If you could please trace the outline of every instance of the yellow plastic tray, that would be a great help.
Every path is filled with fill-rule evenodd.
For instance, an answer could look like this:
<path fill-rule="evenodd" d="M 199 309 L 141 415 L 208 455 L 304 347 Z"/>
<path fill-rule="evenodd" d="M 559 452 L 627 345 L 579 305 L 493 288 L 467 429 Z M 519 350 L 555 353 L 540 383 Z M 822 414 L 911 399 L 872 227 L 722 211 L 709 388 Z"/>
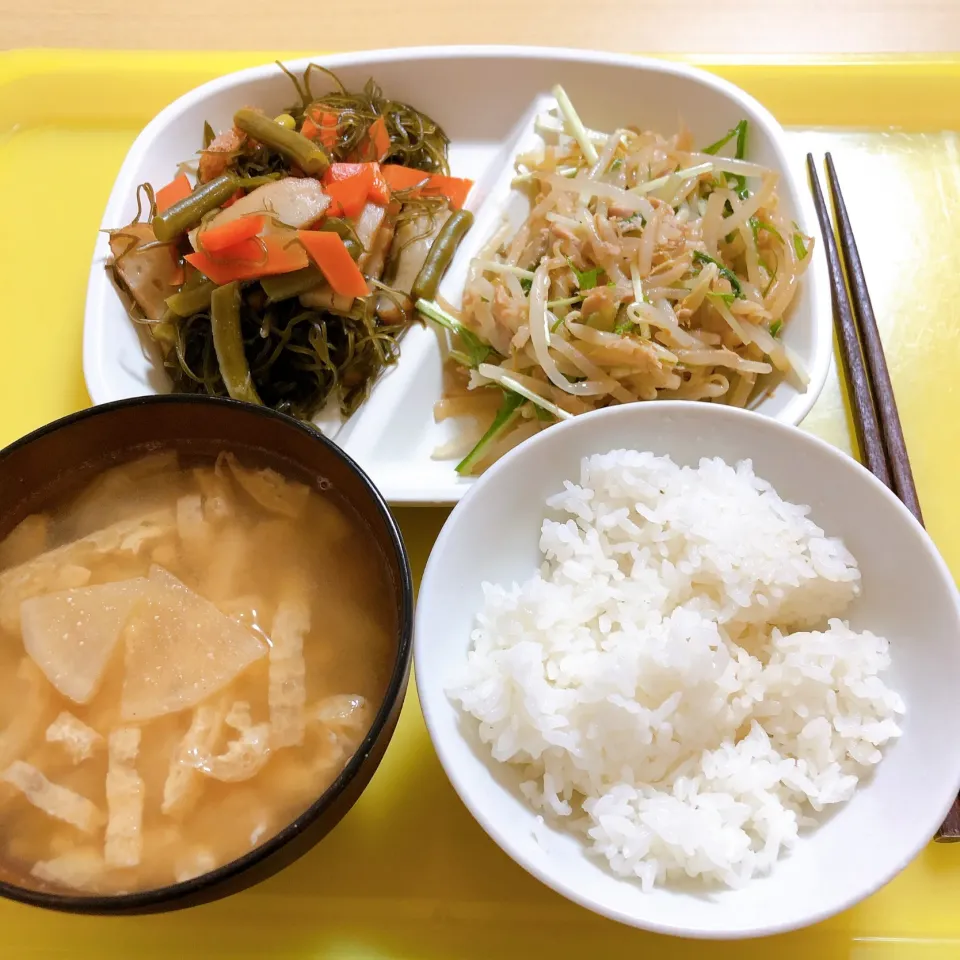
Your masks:
<path fill-rule="evenodd" d="M 106 919 L 56 915 L 6 902 L 0 903 L 0 955 L 4 958 L 270 958 L 274 960 L 565 958 L 632 956 L 667 958 L 799 958 L 877 960 L 915 956 L 930 960 L 960 956 L 960 846 L 933 845 L 895 881 L 862 905 L 815 928 L 763 942 L 708 944 L 670 940 L 621 927 L 565 902 L 512 863 L 477 826 L 453 793 L 434 755 L 412 685 L 392 747 L 362 800 L 325 842 L 289 870 L 247 893 L 195 910 L 146 918 Z M 960 142 L 951 130 L 960 128 L 960 60 L 740 63 L 713 60 L 705 64 L 755 94 L 791 129 L 797 153 L 834 151 L 879 316 L 928 527 L 954 571 L 960 570 L 960 514 L 955 501 L 960 454 L 960 242 L 954 217 L 960 209 Z M 81 332 L 87 272 L 101 213 L 120 162 L 142 124 L 174 97 L 218 74 L 273 58 L 264 54 L 13 52 L 0 57 L 0 445 L 43 423 L 89 404 L 81 373 Z M 842 392 L 834 375 L 804 427 L 848 449 L 849 432 Z M 442 510 L 397 511 L 418 574 L 446 514 Z"/>

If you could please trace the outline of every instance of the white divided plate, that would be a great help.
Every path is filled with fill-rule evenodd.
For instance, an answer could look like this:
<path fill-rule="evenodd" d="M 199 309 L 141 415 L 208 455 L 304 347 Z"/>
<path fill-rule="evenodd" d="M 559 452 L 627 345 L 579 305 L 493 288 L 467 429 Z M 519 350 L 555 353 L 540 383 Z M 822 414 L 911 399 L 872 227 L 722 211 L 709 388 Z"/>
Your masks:
<path fill-rule="evenodd" d="M 711 143 L 746 116 L 749 122 L 748 159 L 781 171 L 780 201 L 806 234 L 819 234 L 805 181 L 789 160 L 784 132 L 767 110 L 740 89 L 710 74 L 683 65 L 635 57 L 581 51 L 487 47 L 440 47 L 364 52 L 286 62 L 296 74 L 313 61 L 335 70 L 348 88 L 359 88 L 371 75 L 391 97 L 411 103 L 440 122 L 450 138 L 450 172 L 477 180 L 467 205 L 477 214 L 477 223 L 464 242 L 440 292 L 456 303 L 469 259 L 509 206 L 511 218 L 520 214 L 509 189 L 514 152 L 531 136 L 533 119 L 554 84 L 562 83 L 588 126 L 602 130 L 632 124 L 669 134 L 685 122 L 696 142 Z M 433 459 L 433 452 L 452 436 L 453 423 L 435 424 L 432 409 L 441 392 L 442 364 L 438 338 L 431 328 L 414 327 L 403 337 L 400 361 L 381 378 L 363 407 L 340 429 L 323 428 L 356 460 L 391 503 L 454 503 L 474 481 L 456 476 L 455 461 Z M 231 74 L 201 86 L 166 107 L 140 134 L 123 163 L 103 216 L 103 229 L 128 224 L 136 213 L 136 186 L 145 181 L 160 185 L 170 180 L 178 163 L 196 154 L 204 121 L 219 129 L 229 126 L 234 110 L 251 103 L 277 114 L 295 98 L 290 82 L 273 63 Z M 169 382 L 145 335 L 130 321 L 104 269 L 109 243 L 101 232 L 95 249 L 86 302 L 83 363 L 87 388 L 94 403 L 169 391 Z M 796 424 L 809 412 L 826 379 L 832 345 L 830 303 L 822 252 L 818 249 L 792 308 L 783 340 L 809 372 L 810 384 L 802 394 L 783 383 L 754 408 L 778 420 Z"/>

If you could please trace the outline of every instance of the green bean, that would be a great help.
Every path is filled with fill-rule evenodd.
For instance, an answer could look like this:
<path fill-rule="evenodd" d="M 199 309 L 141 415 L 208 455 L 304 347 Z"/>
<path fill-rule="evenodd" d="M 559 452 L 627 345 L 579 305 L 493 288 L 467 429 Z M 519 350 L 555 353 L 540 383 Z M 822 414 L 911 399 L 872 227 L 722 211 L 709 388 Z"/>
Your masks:
<path fill-rule="evenodd" d="M 237 177 L 237 184 L 238 188 L 251 191 L 257 187 L 282 179 L 282 174 L 278 173 L 272 173 L 259 176 L 247 177 Z"/>
<path fill-rule="evenodd" d="M 414 302 L 420 299 L 431 300 L 435 297 L 438 286 L 450 264 L 458 247 L 464 236 L 473 224 L 473 214 L 465 209 L 452 214 L 441 229 L 432 245 L 412 287 L 411 296 Z"/>
<path fill-rule="evenodd" d="M 152 227 L 157 240 L 161 242 L 170 242 L 183 233 L 199 224 L 203 216 L 226 202 L 240 187 L 238 180 L 233 175 L 224 174 L 194 189 L 192 193 L 153 218 Z"/>
<path fill-rule="evenodd" d="M 260 143 L 277 151 L 308 174 L 323 173 L 329 166 L 329 160 L 323 149 L 317 144 L 295 131 L 282 126 L 258 111 L 248 108 L 243 108 L 234 115 L 234 125 Z"/>
<path fill-rule="evenodd" d="M 210 317 L 215 352 L 222 379 L 231 398 L 257 404 L 262 402 L 253 383 L 248 362 L 245 354 L 240 322 L 241 299 L 239 282 L 235 281 L 218 288 L 212 293 Z"/>
<path fill-rule="evenodd" d="M 337 217 L 326 217 L 319 226 L 320 231 L 335 232 L 344 240 L 353 240 L 359 243 L 359 240 L 354 228 L 347 220 Z"/>
<path fill-rule="evenodd" d="M 343 241 L 345 246 L 355 263 L 364 252 L 364 248 L 352 226 L 344 219 L 332 217 L 324 220 L 317 229 L 327 232 L 335 232 Z"/>
<path fill-rule="evenodd" d="M 187 317 L 210 307 L 212 294 L 216 287 L 215 282 L 203 277 L 200 282 L 189 286 L 185 285 L 176 293 L 166 299 L 166 303 L 170 310 L 178 317 Z"/>
<path fill-rule="evenodd" d="M 322 273 L 314 266 L 310 266 L 290 273 L 265 277 L 260 280 L 261 287 L 271 301 L 276 302 L 296 297 L 325 283 L 325 279 Z"/>
<path fill-rule="evenodd" d="M 160 346 L 164 357 L 169 355 L 177 339 L 176 326 L 180 318 L 167 309 L 159 322 L 151 323 L 149 328 L 151 336 Z"/>

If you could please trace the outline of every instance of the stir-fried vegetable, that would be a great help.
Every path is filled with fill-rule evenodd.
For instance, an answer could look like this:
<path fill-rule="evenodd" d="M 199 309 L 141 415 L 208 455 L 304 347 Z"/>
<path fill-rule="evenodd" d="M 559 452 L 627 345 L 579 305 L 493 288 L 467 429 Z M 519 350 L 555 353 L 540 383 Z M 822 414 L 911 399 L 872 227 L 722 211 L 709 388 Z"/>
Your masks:
<path fill-rule="evenodd" d="M 329 183 L 326 187 L 326 192 L 332 201 L 332 215 L 336 217 L 354 219 L 359 216 L 366 204 L 370 193 L 373 188 L 373 173 L 369 166 L 365 165 L 363 170 L 351 177 Z"/>
<path fill-rule="evenodd" d="M 307 174 L 322 174 L 330 165 L 329 157 L 321 147 L 301 134 L 281 124 L 250 108 L 243 108 L 234 115 L 234 126 L 264 147 L 275 150 L 288 160 L 291 164 Z"/>
<path fill-rule="evenodd" d="M 244 240 L 219 253 L 198 252 L 185 255 L 184 259 L 201 273 L 218 285 L 226 284 L 240 280 L 256 280 L 266 276 L 292 272 L 308 265 L 308 258 L 303 248 L 276 234 L 267 234 Z"/>
<path fill-rule="evenodd" d="M 263 230 L 264 215 L 256 214 L 249 214 L 227 222 L 212 226 L 198 234 L 198 241 L 205 252 L 221 252 L 243 241 L 254 238 Z"/>
<path fill-rule="evenodd" d="M 398 357 L 397 333 L 382 329 L 371 309 L 370 298 L 356 302 L 348 314 L 342 315 L 304 306 L 297 295 L 272 302 L 260 284 L 241 285 L 240 331 L 253 385 L 263 404 L 307 421 L 317 412 L 317 397 L 335 395 L 345 414 L 353 412 L 366 396 L 375 376 Z M 182 320 L 176 325 L 173 352 L 178 361 L 168 367 L 176 392 L 228 395 L 213 339 L 209 308 Z"/>
<path fill-rule="evenodd" d="M 189 282 L 183 284 L 179 291 L 167 298 L 166 303 L 167 309 L 177 316 L 183 318 L 208 309 L 212 299 L 212 294 L 217 288 L 215 283 L 196 271 L 191 277 Z"/>
<path fill-rule="evenodd" d="M 166 243 L 173 241 L 186 231 L 198 225 L 204 216 L 222 206 L 241 189 L 239 180 L 234 176 L 223 174 L 213 180 L 198 187 L 185 197 L 154 216 L 152 226 L 157 239 L 161 242 Z"/>
<path fill-rule="evenodd" d="M 301 78 L 290 75 L 300 97 L 300 104 L 288 111 L 296 120 L 303 135 L 320 141 L 333 162 L 390 161 L 432 173 L 449 174 L 447 155 L 448 139 L 442 129 L 430 118 L 407 104 L 387 98 L 373 80 L 369 80 L 361 92 L 348 91 L 334 74 L 319 65 L 310 64 Z M 315 97 L 311 86 L 319 78 L 333 83 L 335 90 Z M 310 124 L 303 130 L 304 118 L 309 118 Z"/>
<path fill-rule="evenodd" d="M 156 192 L 156 204 L 158 213 L 163 213 L 174 204 L 186 198 L 193 191 L 188 177 L 184 174 L 180 174 L 170 183 Z"/>
<path fill-rule="evenodd" d="M 468 211 L 459 210 L 450 217 L 439 231 L 413 284 L 411 294 L 413 300 L 432 299 L 435 295 L 441 279 L 451 262 L 458 246 L 473 222 L 473 215 Z"/>
<path fill-rule="evenodd" d="M 354 298 L 367 296 L 368 291 L 365 279 L 351 257 L 343 239 L 334 232 L 316 231 L 300 231 L 298 235 L 300 242 L 307 251 L 331 287 L 337 294 Z"/>
<path fill-rule="evenodd" d="M 311 420 L 333 396 L 345 416 L 358 406 L 383 368 L 397 360 L 399 338 L 414 317 L 410 294 L 432 296 L 473 216 L 460 211 L 472 182 L 449 176 L 446 135 L 434 121 L 411 106 L 385 98 L 372 80 L 358 93 L 347 91 L 333 74 L 312 64 L 301 78 L 290 75 L 300 100 L 276 117 L 246 105 L 233 114 L 231 127 L 218 133 L 204 123 L 194 185 L 184 172 L 156 192 L 146 183 L 138 194 L 138 215 L 132 224 L 111 232 L 111 275 L 128 299 L 132 316 L 146 327 L 160 347 L 175 390 L 223 395 L 270 406 Z M 311 84 L 320 77 L 333 91 L 315 95 Z"/>
<path fill-rule="evenodd" d="M 243 345 L 240 314 L 241 306 L 240 288 L 236 282 L 232 282 L 215 290 L 211 297 L 210 313 L 213 341 L 219 367 L 227 391 L 232 398 L 259 404 L 261 401 L 253 384 Z"/>
<path fill-rule="evenodd" d="M 469 454 L 457 465 L 456 470 L 462 475 L 470 475 L 477 463 L 481 461 L 492 444 L 507 432 L 519 416 L 520 408 L 526 401 L 525 397 L 513 391 L 505 391 L 501 405 L 492 423 Z"/>
<path fill-rule="evenodd" d="M 745 160 L 749 126 L 744 119 L 719 140 L 698 151 L 687 132 L 669 138 L 629 127 L 605 133 L 586 128 L 566 93 L 557 87 L 555 109 L 535 122 L 544 144 L 517 159 L 516 188 L 529 191 L 531 214 L 517 231 L 504 224 L 470 266 L 460 313 L 453 315 L 431 302 L 431 289 L 420 289 L 419 312 L 447 330 L 455 365 L 436 416 L 472 418 L 476 429 L 465 432 L 460 473 L 477 472 L 548 423 L 611 404 L 662 398 L 702 399 L 744 406 L 778 374 L 803 387 L 806 375 L 781 339 L 799 277 L 808 265 L 811 240 L 785 219 L 778 206 L 777 173 Z"/>

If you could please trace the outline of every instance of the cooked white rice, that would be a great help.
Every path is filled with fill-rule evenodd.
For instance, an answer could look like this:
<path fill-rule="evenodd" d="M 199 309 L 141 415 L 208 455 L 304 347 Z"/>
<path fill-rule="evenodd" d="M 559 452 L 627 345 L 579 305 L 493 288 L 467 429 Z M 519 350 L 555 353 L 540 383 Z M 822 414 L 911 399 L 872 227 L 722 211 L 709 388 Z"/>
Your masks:
<path fill-rule="evenodd" d="M 890 665 L 887 641 L 868 632 L 855 633 L 839 618 L 860 590 L 860 573 L 852 554 L 808 519 L 809 508 L 788 503 L 744 461 L 732 467 L 717 459 L 701 461 L 698 468 L 679 467 L 666 457 L 622 449 L 582 461 L 580 482 L 549 499 L 540 541 L 541 571 L 522 585 L 486 585 L 466 667 L 448 691 L 480 723 L 479 732 L 496 760 L 522 767 L 522 794 L 548 821 L 574 828 L 619 876 L 639 878 L 644 889 L 683 874 L 736 886 L 767 870 L 796 842 L 799 828 L 816 824 L 816 813 L 852 797 L 859 779 L 881 760 L 881 747 L 901 733 L 895 718 L 904 712 L 903 701 L 878 676 Z"/>

